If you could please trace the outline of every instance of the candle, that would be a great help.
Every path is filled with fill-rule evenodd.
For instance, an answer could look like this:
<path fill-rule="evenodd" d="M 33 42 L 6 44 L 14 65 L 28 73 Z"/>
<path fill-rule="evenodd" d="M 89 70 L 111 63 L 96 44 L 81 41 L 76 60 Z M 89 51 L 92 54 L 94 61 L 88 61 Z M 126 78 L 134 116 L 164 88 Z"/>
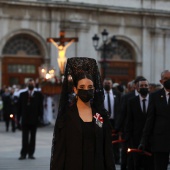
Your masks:
<path fill-rule="evenodd" d="M 10 114 L 10 118 L 14 120 L 16 124 L 17 123 L 18 123 L 13 114 Z"/>
<path fill-rule="evenodd" d="M 125 142 L 125 140 L 121 139 L 120 140 L 116 140 L 112 141 L 112 144 L 121 143 L 121 142 Z"/>
<path fill-rule="evenodd" d="M 135 152 L 143 154 L 149 156 L 153 155 L 152 154 L 148 152 L 138 149 L 136 149 L 128 148 L 127 152 L 130 153 L 131 152 Z"/>
<path fill-rule="evenodd" d="M 13 114 L 10 114 L 10 118 L 13 119 L 14 115 L 13 117 Z"/>
<path fill-rule="evenodd" d="M 112 133 L 112 136 L 118 136 L 118 134 L 114 133 Z"/>

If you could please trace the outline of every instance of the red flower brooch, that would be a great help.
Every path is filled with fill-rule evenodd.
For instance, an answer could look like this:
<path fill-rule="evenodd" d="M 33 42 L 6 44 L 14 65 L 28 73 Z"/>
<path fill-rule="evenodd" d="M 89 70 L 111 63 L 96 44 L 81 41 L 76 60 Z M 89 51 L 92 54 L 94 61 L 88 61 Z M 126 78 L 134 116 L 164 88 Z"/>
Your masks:
<path fill-rule="evenodd" d="M 98 113 L 97 113 L 93 116 L 96 120 L 96 124 L 101 128 L 102 128 L 103 122 L 103 117 L 100 117 L 102 116 Z"/>

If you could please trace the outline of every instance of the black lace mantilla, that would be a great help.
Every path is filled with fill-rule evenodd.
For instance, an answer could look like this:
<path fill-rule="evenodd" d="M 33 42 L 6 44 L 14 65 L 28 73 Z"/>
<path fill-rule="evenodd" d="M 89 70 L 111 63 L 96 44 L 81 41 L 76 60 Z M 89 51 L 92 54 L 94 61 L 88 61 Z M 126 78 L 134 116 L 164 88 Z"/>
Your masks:
<path fill-rule="evenodd" d="M 85 72 L 89 74 L 93 77 L 95 90 L 93 102 L 93 105 L 98 113 L 105 113 L 104 106 L 103 107 L 104 99 L 104 95 L 103 88 L 100 75 L 99 72 L 97 63 L 95 59 L 83 57 L 75 57 L 73 58 L 69 58 L 67 61 L 66 67 L 65 69 L 64 80 L 63 82 L 61 95 L 59 105 L 58 111 L 58 115 L 57 120 L 62 119 L 63 119 L 65 111 L 66 108 L 69 107 L 70 97 L 74 97 L 72 95 L 73 91 L 72 90 L 74 80 L 76 80 L 77 76 L 78 76 L 82 73 Z M 55 162 L 55 148 L 57 129 L 56 122 L 55 124 L 52 144 L 51 157 L 50 170 L 57 170 L 57 166 Z"/>

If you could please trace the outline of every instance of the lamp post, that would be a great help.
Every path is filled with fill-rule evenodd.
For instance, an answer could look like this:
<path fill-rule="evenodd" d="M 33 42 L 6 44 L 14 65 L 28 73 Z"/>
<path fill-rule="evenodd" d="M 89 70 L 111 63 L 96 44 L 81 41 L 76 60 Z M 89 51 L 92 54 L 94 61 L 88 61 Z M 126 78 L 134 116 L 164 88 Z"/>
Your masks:
<path fill-rule="evenodd" d="M 96 33 L 92 38 L 93 42 L 93 45 L 96 51 L 102 51 L 102 56 L 103 54 L 101 63 L 102 65 L 101 64 L 102 68 L 102 75 L 103 79 L 106 78 L 106 74 L 107 62 L 107 57 L 106 52 L 109 51 L 113 51 L 113 47 L 115 48 L 117 45 L 117 40 L 115 36 L 114 36 L 111 38 L 112 48 L 108 48 L 107 46 L 108 36 L 109 34 L 105 28 L 101 33 L 102 37 L 103 45 L 100 49 L 98 46 L 99 42 L 100 39 Z"/>

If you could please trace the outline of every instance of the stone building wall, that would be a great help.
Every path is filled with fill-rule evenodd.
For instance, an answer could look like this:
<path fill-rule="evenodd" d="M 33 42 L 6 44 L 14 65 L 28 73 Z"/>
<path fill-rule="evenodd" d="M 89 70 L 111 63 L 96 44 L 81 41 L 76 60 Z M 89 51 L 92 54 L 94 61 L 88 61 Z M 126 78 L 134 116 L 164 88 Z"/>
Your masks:
<path fill-rule="evenodd" d="M 136 63 L 136 70 L 135 68 L 136 75 L 144 75 L 149 81 L 158 83 L 160 76 L 160 72 L 165 69 L 169 69 L 170 61 L 170 12 L 170 2 L 167 0 L 158 1 L 148 0 L 118 0 L 120 1 L 112 0 L 92 0 L 94 1 L 86 0 L 67 0 L 63 1 L 51 0 L 35 0 L 29 1 L 22 0 L 18 1 L 0 1 L 0 67 L 3 56 L 2 51 L 7 41 L 16 34 L 21 33 L 25 33 L 29 34 L 39 41 L 43 50 L 43 55 L 44 61 L 49 63 L 58 69 L 57 61 L 57 50 L 53 45 L 46 42 L 47 37 L 58 37 L 61 29 L 64 29 L 66 33 L 66 37 L 78 37 L 79 39 L 78 43 L 75 43 L 70 46 L 67 51 L 67 57 L 93 57 L 99 61 L 101 58 L 100 53 L 95 52 L 92 42 L 92 36 L 96 33 L 101 37 L 100 33 L 106 28 L 109 33 L 109 38 L 111 38 L 114 34 L 118 40 L 121 40 L 127 43 L 133 48 L 134 54 L 134 59 Z M 100 46 L 102 45 L 102 41 L 100 38 Z M 0 73 L 0 82 L 2 78 Z"/>

